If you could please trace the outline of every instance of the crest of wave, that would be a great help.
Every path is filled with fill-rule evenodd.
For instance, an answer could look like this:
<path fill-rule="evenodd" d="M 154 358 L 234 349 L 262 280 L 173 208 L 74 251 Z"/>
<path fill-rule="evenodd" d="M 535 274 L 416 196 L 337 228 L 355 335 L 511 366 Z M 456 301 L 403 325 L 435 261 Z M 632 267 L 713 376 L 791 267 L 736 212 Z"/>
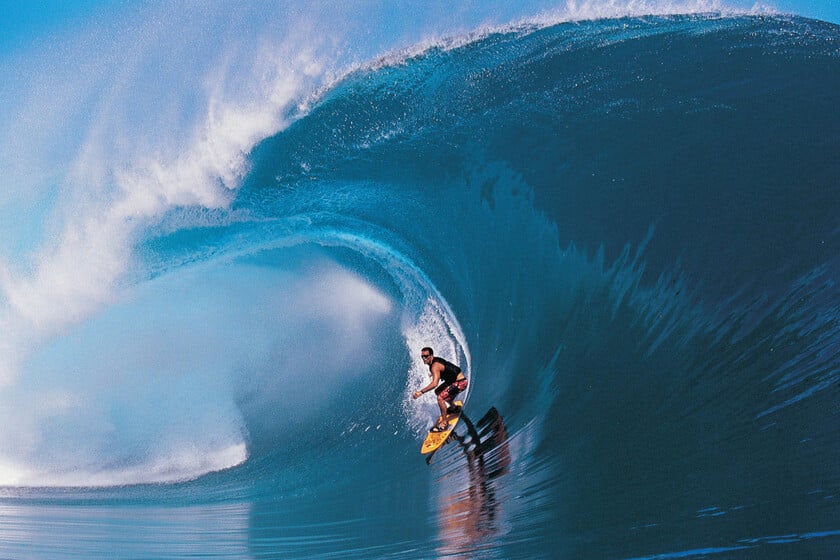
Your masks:
<path fill-rule="evenodd" d="M 305 109 L 305 101 L 330 79 L 318 42 L 309 36 L 305 20 L 277 39 L 266 34 L 247 50 L 237 38 L 250 17 L 236 23 L 220 24 L 221 14 L 202 13 L 196 24 L 187 13 L 163 10 L 157 17 L 134 15 L 72 41 L 55 56 L 33 53 L 35 71 L 18 83 L 17 106 L 1 114 L 6 131 L 0 145 L 9 147 L 9 188 L 1 208 L 4 215 L 17 215 L 28 227 L 17 227 L 14 218 L 7 221 L 5 246 L 0 247 L 0 326 L 3 332 L 0 386 L 16 380 L 23 359 L 36 345 L 81 320 L 111 300 L 130 269 L 137 233 L 173 208 L 191 206 L 224 210 L 247 169 L 246 155 L 256 142 L 281 129 Z"/>
<path fill-rule="evenodd" d="M 0 250 L 0 326 L 6 334 L 0 349 L 0 386 L 15 379 L 28 350 L 109 302 L 131 267 L 137 232 L 175 207 L 227 208 L 246 169 L 246 154 L 259 141 L 283 128 L 306 111 L 307 104 L 345 72 L 380 50 L 423 44 L 429 34 L 470 37 L 466 30 L 495 28 L 524 18 L 502 3 L 462 10 L 454 19 L 442 5 L 404 6 L 396 17 L 385 3 L 368 5 L 364 12 L 319 3 L 265 10 L 265 6 L 172 4 L 150 9 L 140 7 L 105 22 L 96 22 L 77 35 L 53 37 L 51 48 L 9 63 L 7 74 L 23 77 L 2 87 L 5 98 L 16 100 L 0 111 L 2 166 L 7 171 L 0 211 L 17 219 L 4 220 Z M 546 11 L 543 2 L 528 4 L 521 10 L 536 10 L 545 21 L 715 10 L 721 8 L 717 1 L 572 1 Z M 367 38 L 371 22 L 390 24 L 364 48 L 349 47 L 354 34 Z"/>

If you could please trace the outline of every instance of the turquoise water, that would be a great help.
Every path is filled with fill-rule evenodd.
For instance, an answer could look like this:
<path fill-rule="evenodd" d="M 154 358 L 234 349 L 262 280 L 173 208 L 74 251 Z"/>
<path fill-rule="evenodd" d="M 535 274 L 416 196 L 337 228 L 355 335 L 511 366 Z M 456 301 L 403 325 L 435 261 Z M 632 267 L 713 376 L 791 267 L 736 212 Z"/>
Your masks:
<path fill-rule="evenodd" d="M 833 558 L 840 550 L 838 255 L 840 236 L 840 27 L 797 18 L 710 14 L 632 16 L 572 22 L 556 17 L 409 40 L 403 49 L 353 50 L 351 41 L 294 49 L 312 28 L 297 27 L 287 41 L 253 43 L 253 51 L 215 50 L 199 25 L 128 36 L 145 46 L 124 56 L 121 78 L 92 59 L 81 87 L 54 90 L 48 77 L 29 77 L 27 96 L 3 111 L 7 192 L 2 201 L 2 369 L 0 373 L 0 556 L 13 558 L 106 557 L 155 558 Z M 436 410 L 430 398 L 413 401 L 410 393 L 427 381 L 418 350 L 427 345 L 463 366 L 471 379 L 460 435 L 427 463 L 417 451 Z M 215 38 L 238 35 L 236 12 Z M 179 96 L 165 96 L 168 80 Z"/>

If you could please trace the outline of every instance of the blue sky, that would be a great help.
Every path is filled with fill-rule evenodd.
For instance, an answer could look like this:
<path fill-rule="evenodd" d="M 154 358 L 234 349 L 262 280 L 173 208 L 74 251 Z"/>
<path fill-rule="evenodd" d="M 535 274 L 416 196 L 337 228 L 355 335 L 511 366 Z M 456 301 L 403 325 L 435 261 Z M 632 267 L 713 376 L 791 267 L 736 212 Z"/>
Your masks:
<path fill-rule="evenodd" d="M 140 1 L 116 0 L 0 0 L 0 54 L 22 48 L 33 39 L 60 29 L 71 28 L 88 18 L 97 11 L 119 9 L 138 5 Z M 766 5 L 781 11 L 840 24 L 840 0 L 723 0 L 724 4 L 740 8 L 749 8 L 755 5 Z M 460 0 L 453 0 L 453 5 L 457 5 Z M 562 4 L 564 0 L 558 0 L 557 4 Z"/>
<path fill-rule="evenodd" d="M 779 0 L 776 2 L 767 2 L 767 4 L 775 7 L 782 11 L 795 13 L 804 16 L 840 24 L 840 0 Z"/>
<path fill-rule="evenodd" d="M 33 37 L 54 31 L 64 27 L 74 25 L 105 5 L 117 3 L 100 0 L 0 0 L 0 53 L 10 50 L 14 50 L 26 44 Z"/>

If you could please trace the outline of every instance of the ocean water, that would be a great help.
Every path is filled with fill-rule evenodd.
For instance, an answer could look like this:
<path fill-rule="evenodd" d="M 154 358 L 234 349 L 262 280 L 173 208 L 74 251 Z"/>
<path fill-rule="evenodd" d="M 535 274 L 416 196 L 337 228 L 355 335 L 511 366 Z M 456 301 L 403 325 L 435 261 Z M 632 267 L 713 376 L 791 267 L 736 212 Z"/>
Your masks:
<path fill-rule="evenodd" d="M 838 558 L 840 552 L 840 26 L 788 16 L 687 8 L 654 10 L 643 4 L 548 11 L 467 5 L 460 9 L 370 5 L 354 8 L 134 6 L 2 61 L 2 122 L 0 234 L 0 558 L 360 558 L 741 559 Z M 464 368 L 471 380 L 458 435 L 427 462 L 417 451 L 436 411 L 431 397 L 410 398 L 428 380 L 418 353 L 426 344 Z"/>

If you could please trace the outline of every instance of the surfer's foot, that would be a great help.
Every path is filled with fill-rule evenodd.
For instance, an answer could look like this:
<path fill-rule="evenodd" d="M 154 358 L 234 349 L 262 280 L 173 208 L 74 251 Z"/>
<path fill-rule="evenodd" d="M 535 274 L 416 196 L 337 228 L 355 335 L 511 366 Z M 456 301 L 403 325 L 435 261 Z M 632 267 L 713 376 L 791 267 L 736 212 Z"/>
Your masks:
<path fill-rule="evenodd" d="M 433 433 L 437 433 L 446 431 L 447 427 L 446 425 L 434 425 L 429 431 Z"/>
<path fill-rule="evenodd" d="M 457 405 L 452 405 L 447 408 L 447 413 L 450 414 L 456 414 L 462 411 L 462 407 Z"/>

